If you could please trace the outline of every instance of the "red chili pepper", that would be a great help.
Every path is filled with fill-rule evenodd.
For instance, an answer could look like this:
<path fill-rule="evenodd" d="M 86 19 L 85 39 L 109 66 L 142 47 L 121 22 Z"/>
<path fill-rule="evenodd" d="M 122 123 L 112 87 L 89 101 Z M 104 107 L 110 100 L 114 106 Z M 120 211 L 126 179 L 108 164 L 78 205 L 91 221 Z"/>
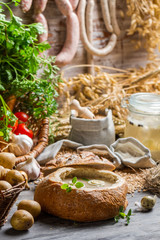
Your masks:
<path fill-rule="evenodd" d="M 18 124 L 18 118 L 15 122 L 16 123 L 12 126 L 9 124 L 8 123 L 8 127 L 12 129 L 12 132 L 15 132 L 16 128 L 17 130 Z"/>
<path fill-rule="evenodd" d="M 20 134 L 24 134 L 30 137 L 31 138 L 33 138 L 33 131 L 27 128 L 25 124 L 24 123 L 20 123 L 22 124 L 19 124 L 15 132 L 14 133 L 14 134 L 19 135 Z"/>
<path fill-rule="evenodd" d="M 17 130 L 18 124 L 18 119 L 17 119 L 12 127 L 9 123 L 8 126 L 8 128 L 11 128 L 13 133 L 14 131 L 15 133 L 16 128 Z M 4 119 L 4 116 L 0 118 L 0 121 Z"/>
<path fill-rule="evenodd" d="M 26 113 L 22 112 L 16 112 L 14 115 L 21 121 L 23 122 L 27 122 L 29 118 L 29 117 Z"/>

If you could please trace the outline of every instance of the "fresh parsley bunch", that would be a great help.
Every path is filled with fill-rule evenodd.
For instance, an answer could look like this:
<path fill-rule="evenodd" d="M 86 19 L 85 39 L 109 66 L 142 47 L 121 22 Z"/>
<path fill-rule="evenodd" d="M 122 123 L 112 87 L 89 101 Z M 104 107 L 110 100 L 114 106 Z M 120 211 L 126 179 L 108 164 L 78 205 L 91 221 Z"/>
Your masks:
<path fill-rule="evenodd" d="M 59 75 L 57 73 L 59 69 L 54 65 L 55 61 L 55 57 L 51 57 L 41 56 L 44 51 L 50 48 L 50 46 L 47 42 L 38 43 L 37 37 L 44 32 L 43 26 L 41 24 L 37 23 L 26 25 L 22 23 L 22 19 L 14 15 L 9 5 L 0 1 L 0 92 L 6 101 L 11 95 L 15 95 L 19 104 L 19 110 L 26 111 L 36 119 L 48 117 L 52 115 L 56 111 L 57 107 L 56 99 L 57 95 L 56 88 L 60 79 Z M 2 7 L 6 7 L 9 11 L 11 19 L 7 20 Z M 21 0 L 13 0 L 16 5 Z"/>

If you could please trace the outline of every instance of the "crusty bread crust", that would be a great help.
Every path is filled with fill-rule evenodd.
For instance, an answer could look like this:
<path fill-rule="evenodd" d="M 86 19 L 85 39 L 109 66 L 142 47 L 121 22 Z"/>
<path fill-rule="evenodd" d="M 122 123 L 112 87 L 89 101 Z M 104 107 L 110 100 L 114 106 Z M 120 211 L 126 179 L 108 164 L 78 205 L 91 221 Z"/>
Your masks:
<path fill-rule="evenodd" d="M 121 206 L 125 209 L 128 203 L 126 199 L 127 189 L 127 185 L 125 182 L 125 180 L 114 173 L 106 170 L 100 170 L 89 168 L 79 168 L 75 168 L 65 167 L 67 168 L 62 168 L 44 178 L 39 184 L 36 189 L 34 199 L 41 204 L 42 210 L 50 214 L 52 214 L 61 218 L 68 219 L 76 221 L 85 222 L 95 221 L 108 219 L 112 218 L 117 215 Z M 62 182 L 65 177 L 71 173 L 71 176 L 84 177 L 89 177 L 94 176 L 95 178 L 100 176 L 105 177 L 105 176 L 113 181 L 116 179 L 116 184 L 113 185 L 113 187 L 97 188 L 98 189 L 84 188 L 78 189 L 73 187 L 71 192 L 67 193 L 66 191 L 61 189 Z"/>
<path fill-rule="evenodd" d="M 43 166 L 42 172 L 43 172 L 45 176 L 55 171 L 59 168 L 64 167 L 90 167 L 98 169 L 103 169 L 112 171 L 116 168 L 115 167 L 112 162 L 111 162 L 107 159 L 103 157 L 100 157 L 92 152 L 87 151 L 83 151 L 79 153 L 71 153 L 63 154 L 63 156 L 60 156 L 48 162 L 44 168 Z"/>

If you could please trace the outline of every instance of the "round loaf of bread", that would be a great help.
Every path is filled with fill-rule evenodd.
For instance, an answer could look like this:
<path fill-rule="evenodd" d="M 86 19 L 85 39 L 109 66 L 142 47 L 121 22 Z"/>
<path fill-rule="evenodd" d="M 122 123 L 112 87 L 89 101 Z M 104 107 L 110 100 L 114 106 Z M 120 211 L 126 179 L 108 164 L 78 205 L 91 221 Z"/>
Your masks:
<path fill-rule="evenodd" d="M 76 221 L 85 222 L 96 221 L 108 219 L 115 217 L 119 212 L 120 207 L 122 206 L 126 208 L 128 202 L 126 198 L 127 190 L 127 185 L 125 182 L 125 180 L 116 174 L 110 171 L 104 170 L 99 170 L 91 168 L 84 168 L 80 167 L 76 168 L 67 167 L 61 168 L 47 176 L 40 182 L 36 188 L 34 198 L 35 201 L 39 202 L 43 211 L 61 218 L 68 219 Z M 65 183 L 67 179 L 72 179 L 73 177 L 77 177 L 77 179 L 82 179 L 87 180 L 92 179 L 92 183 L 96 183 L 97 181 L 109 183 L 109 186 L 93 186 L 89 187 L 84 185 L 82 188 L 76 188 L 75 184 L 72 187 L 72 182 L 67 185 L 71 186 L 71 191 L 68 192 L 60 187 Z"/>

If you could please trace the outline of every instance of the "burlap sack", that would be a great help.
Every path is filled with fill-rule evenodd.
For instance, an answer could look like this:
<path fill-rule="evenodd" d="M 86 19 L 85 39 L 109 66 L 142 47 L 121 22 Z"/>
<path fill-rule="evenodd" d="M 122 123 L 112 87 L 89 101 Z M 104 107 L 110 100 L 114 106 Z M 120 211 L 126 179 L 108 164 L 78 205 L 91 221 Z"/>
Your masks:
<path fill-rule="evenodd" d="M 96 144 L 88 146 L 84 146 L 81 144 L 68 140 L 64 139 L 57 142 L 46 147 L 44 151 L 37 157 L 37 160 L 40 165 L 44 165 L 45 164 L 49 161 L 55 158 L 57 154 L 61 149 L 62 147 L 66 147 L 77 150 L 77 152 L 86 151 L 90 151 L 96 154 L 104 157 L 109 156 L 109 160 L 114 164 L 116 168 L 122 168 L 125 166 L 129 166 L 135 168 L 147 168 L 155 166 L 156 164 L 152 158 L 149 149 L 148 149 L 137 140 L 134 138 L 123 138 L 119 139 L 110 146 L 110 148 L 105 145 L 100 144 Z"/>
<path fill-rule="evenodd" d="M 126 138 L 120 138 L 110 146 L 111 151 L 118 157 L 121 162 L 121 166 L 126 165 L 124 166 L 129 166 L 135 168 L 148 168 L 156 166 L 156 162 L 151 158 L 151 153 L 149 149 L 147 148 L 140 142 L 136 139 L 132 137 L 128 137 Z"/>
<path fill-rule="evenodd" d="M 86 145 L 84 146 L 95 144 L 104 144 L 108 146 L 110 146 L 115 140 L 115 133 L 114 124 L 112 118 L 112 111 L 107 109 L 106 109 L 105 113 L 106 115 L 107 116 L 101 119 L 91 119 L 77 118 L 76 116 L 72 115 L 71 114 L 70 121 L 72 127 L 69 136 L 69 140 Z"/>

